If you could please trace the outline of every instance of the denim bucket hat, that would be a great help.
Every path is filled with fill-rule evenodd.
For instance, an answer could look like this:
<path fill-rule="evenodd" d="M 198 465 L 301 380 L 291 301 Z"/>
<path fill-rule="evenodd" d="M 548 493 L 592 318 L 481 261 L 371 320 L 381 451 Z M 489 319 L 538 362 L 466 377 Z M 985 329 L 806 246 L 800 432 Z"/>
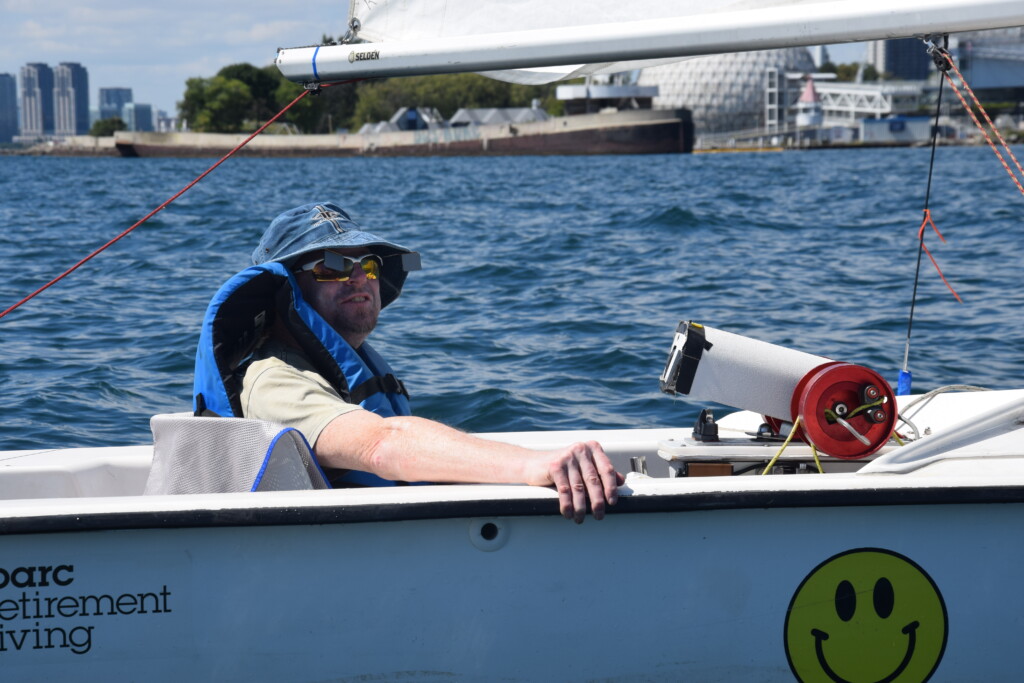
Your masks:
<path fill-rule="evenodd" d="M 280 262 L 290 269 L 302 254 L 328 249 L 357 248 L 363 247 L 383 257 L 383 266 L 380 281 L 381 307 L 385 307 L 398 297 L 409 271 L 420 269 L 419 253 L 366 231 L 335 203 L 319 202 L 306 204 L 284 212 L 272 221 L 252 255 L 252 260 L 255 265 L 273 261 Z"/>

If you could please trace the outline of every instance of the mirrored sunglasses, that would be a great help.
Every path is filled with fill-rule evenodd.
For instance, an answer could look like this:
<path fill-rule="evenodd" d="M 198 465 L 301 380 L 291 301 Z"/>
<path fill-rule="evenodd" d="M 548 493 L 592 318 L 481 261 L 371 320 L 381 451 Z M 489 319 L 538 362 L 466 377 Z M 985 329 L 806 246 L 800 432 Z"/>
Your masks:
<path fill-rule="evenodd" d="M 324 259 L 305 264 L 298 268 L 295 272 L 310 271 L 316 281 L 322 282 L 345 281 L 349 280 L 356 265 L 360 266 L 368 279 L 375 280 L 379 278 L 380 270 L 383 264 L 380 256 L 375 254 L 368 254 L 355 257 L 347 256 L 330 251 L 324 251 Z"/>

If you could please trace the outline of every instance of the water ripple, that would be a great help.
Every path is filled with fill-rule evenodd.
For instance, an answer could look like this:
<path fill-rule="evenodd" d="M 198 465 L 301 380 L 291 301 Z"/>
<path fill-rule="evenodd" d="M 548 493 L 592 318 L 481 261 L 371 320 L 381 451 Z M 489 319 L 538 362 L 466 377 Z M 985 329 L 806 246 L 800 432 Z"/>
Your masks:
<path fill-rule="evenodd" d="M 676 324 L 685 318 L 827 357 L 868 364 L 893 381 L 902 359 L 917 253 L 929 150 L 823 150 L 804 153 L 634 157 L 459 159 L 237 159 L 226 164 L 153 220 L 0 323 L 0 370 L 5 412 L 0 449 L 147 442 L 151 414 L 188 409 L 196 338 L 208 298 L 225 279 L 244 266 L 265 225 L 281 210 L 315 199 L 334 198 L 367 226 L 423 252 L 424 270 L 411 275 L 402 298 L 384 312 L 373 342 L 412 388 L 416 413 L 471 430 L 558 429 L 691 425 L 700 406 L 659 394 L 657 382 Z M 957 304 L 924 257 L 915 316 L 911 365 L 918 390 L 955 382 L 1010 388 L 1024 385 L 1024 290 L 1021 198 L 985 149 L 942 149 L 930 207 L 947 243 L 929 230 L 925 241 L 965 303 Z M 4 198 L 0 208 L 0 305 L 13 303 L 146 214 L 205 168 L 207 160 L 0 157 Z"/>

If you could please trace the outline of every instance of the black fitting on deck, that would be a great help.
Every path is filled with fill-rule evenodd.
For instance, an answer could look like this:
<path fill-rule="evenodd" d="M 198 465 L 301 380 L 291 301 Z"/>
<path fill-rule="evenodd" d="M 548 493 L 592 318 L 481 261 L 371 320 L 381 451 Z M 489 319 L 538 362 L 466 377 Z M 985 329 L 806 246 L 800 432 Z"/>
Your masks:
<path fill-rule="evenodd" d="M 704 442 L 719 442 L 718 430 L 718 426 L 714 419 L 712 410 L 707 408 L 702 410 L 694 426 L 692 437 L 695 441 Z"/>

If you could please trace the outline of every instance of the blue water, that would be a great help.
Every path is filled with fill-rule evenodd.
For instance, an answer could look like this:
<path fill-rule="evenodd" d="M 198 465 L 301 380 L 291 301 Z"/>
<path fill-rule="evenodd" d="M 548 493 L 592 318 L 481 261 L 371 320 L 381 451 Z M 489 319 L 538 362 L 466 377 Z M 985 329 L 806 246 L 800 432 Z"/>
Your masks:
<path fill-rule="evenodd" d="M 471 431 L 690 426 L 700 406 L 660 394 L 657 382 L 678 321 L 688 319 L 805 351 L 874 367 L 894 384 L 903 356 L 928 161 L 926 148 L 686 156 L 421 159 L 232 159 L 164 212 L 42 295 L 0 321 L 0 450 L 56 446 L 124 445 L 148 442 L 151 414 L 189 409 L 193 358 L 200 320 L 209 297 L 226 278 L 244 266 L 263 229 L 279 211 L 311 200 L 334 199 L 367 226 L 423 252 L 424 270 L 411 275 L 401 298 L 384 312 L 373 341 L 408 383 L 415 412 Z M 1024 387 L 1024 231 L 1024 200 L 988 148 L 939 149 L 931 207 L 946 244 L 931 233 L 925 239 L 965 303 L 955 302 L 925 257 L 915 319 L 910 364 L 917 392 L 956 382 L 1006 389 Z M 207 167 L 211 160 L 0 157 L 0 310 L 9 306 L 136 221 Z"/>

